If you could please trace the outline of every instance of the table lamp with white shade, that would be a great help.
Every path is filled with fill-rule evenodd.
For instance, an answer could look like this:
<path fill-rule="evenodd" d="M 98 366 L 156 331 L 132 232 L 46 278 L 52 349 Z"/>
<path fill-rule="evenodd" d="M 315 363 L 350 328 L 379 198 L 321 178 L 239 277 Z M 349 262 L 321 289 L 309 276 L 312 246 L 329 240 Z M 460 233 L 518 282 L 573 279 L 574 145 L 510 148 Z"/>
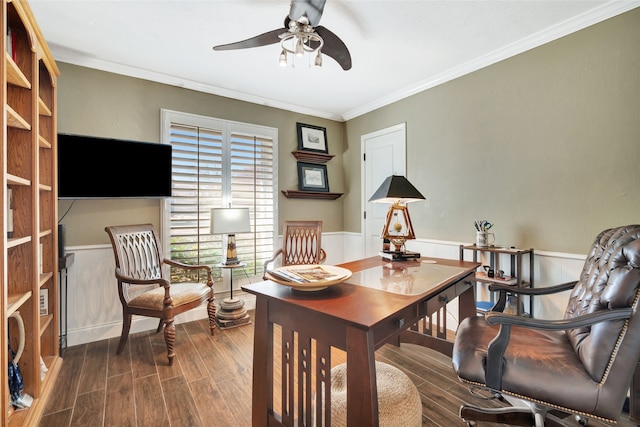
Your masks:
<path fill-rule="evenodd" d="M 220 308 L 216 313 L 215 321 L 219 328 L 224 329 L 250 323 L 250 319 L 244 307 L 244 300 L 233 297 L 233 269 L 238 268 L 242 268 L 246 265 L 238 260 L 235 235 L 241 233 L 251 233 L 249 208 L 213 208 L 211 211 L 211 220 L 210 233 L 216 235 L 227 235 L 226 251 L 221 262 L 217 267 L 230 270 L 230 294 L 229 298 L 224 298 L 220 304 Z"/>
<path fill-rule="evenodd" d="M 235 239 L 235 235 L 241 233 L 251 233 L 249 208 L 213 208 L 211 211 L 211 234 L 218 235 L 227 235 L 227 246 L 226 253 L 223 259 L 222 263 L 226 265 L 238 264 L 239 260 L 237 254 Z"/>

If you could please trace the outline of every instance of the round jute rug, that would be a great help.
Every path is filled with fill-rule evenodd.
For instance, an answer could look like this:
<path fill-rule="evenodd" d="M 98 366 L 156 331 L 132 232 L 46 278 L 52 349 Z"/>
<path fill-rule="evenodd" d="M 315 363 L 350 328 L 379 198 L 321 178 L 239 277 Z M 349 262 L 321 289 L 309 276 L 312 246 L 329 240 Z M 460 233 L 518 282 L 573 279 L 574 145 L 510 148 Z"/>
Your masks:
<path fill-rule="evenodd" d="M 422 427 L 422 410 L 419 392 L 407 375 L 397 368 L 383 362 L 376 361 L 376 377 L 378 396 L 379 427 Z M 346 426 L 346 413 L 347 409 L 346 400 L 347 376 L 346 363 L 335 366 L 331 371 L 331 427 L 338 427 Z"/>

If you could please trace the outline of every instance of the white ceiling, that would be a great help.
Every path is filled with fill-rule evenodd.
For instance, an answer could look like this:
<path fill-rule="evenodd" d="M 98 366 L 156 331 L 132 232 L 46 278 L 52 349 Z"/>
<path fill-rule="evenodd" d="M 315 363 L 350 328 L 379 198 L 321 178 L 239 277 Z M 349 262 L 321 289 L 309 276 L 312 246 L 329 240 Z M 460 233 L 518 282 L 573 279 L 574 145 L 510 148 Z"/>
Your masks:
<path fill-rule="evenodd" d="M 278 65 L 279 45 L 231 51 L 212 51 L 213 46 L 242 40 L 282 27 L 289 10 L 289 0 L 198 0 L 30 0 L 31 7 L 56 60 L 63 62 L 145 79 L 335 120 L 346 120 L 553 40 L 639 6 L 640 0 L 591 1 L 585 0 L 417 1 L 327 0 L 320 23 L 341 38 L 350 50 L 354 67 L 344 72 L 335 61 L 325 55 L 322 68 L 302 66 L 283 68 Z"/>

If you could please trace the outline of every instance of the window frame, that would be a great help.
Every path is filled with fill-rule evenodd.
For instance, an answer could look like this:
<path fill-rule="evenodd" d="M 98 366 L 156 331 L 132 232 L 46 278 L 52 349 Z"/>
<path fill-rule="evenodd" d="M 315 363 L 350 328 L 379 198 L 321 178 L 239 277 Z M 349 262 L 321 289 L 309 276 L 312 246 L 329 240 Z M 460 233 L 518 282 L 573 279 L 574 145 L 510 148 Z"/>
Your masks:
<path fill-rule="evenodd" d="M 222 129 L 223 140 L 228 142 L 232 134 L 245 134 L 272 140 L 273 158 L 272 162 L 273 172 L 273 223 L 272 244 L 275 251 L 278 241 L 278 162 L 278 128 L 271 127 L 227 120 L 165 109 L 161 109 L 161 115 L 160 120 L 161 128 L 160 143 L 171 145 L 171 131 L 172 123 L 178 123 L 190 126 L 212 129 Z M 170 256 L 171 210 L 172 198 L 165 198 L 161 200 L 160 217 L 160 236 L 163 253 Z M 229 149 L 223 150 L 222 156 L 223 168 L 222 176 L 230 176 L 231 163 Z M 224 180 L 222 186 L 223 195 L 222 206 L 228 206 L 230 199 L 231 180 Z M 261 271 L 255 273 L 261 277 Z M 229 291 L 225 288 L 217 291 Z"/>

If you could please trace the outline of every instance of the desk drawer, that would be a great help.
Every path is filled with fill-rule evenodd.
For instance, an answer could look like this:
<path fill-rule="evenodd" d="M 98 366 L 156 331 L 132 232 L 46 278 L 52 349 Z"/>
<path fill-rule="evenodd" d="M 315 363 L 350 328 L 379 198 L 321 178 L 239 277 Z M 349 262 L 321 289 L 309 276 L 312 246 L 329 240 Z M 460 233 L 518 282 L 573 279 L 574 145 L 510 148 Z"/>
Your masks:
<path fill-rule="evenodd" d="M 440 293 L 426 301 L 425 306 L 427 316 L 432 314 L 463 293 L 473 286 L 473 283 L 468 276 L 456 282 L 455 286 L 452 286 L 444 290 Z"/>
<path fill-rule="evenodd" d="M 412 324 L 418 321 L 419 317 L 418 312 L 418 304 L 414 304 L 395 314 L 392 318 L 386 319 L 376 326 L 374 333 L 374 338 L 376 345 L 387 341 L 394 335 L 407 328 Z"/>
<path fill-rule="evenodd" d="M 457 296 L 461 295 L 464 292 L 473 286 L 474 283 L 471 278 L 472 276 L 470 275 L 465 277 L 458 282 L 457 282 L 455 287 Z"/>
<path fill-rule="evenodd" d="M 437 311 L 444 306 L 449 302 L 456 298 L 457 294 L 455 287 L 451 287 L 446 289 L 440 293 L 429 299 L 425 303 L 426 312 L 425 315 L 429 316 Z"/>

